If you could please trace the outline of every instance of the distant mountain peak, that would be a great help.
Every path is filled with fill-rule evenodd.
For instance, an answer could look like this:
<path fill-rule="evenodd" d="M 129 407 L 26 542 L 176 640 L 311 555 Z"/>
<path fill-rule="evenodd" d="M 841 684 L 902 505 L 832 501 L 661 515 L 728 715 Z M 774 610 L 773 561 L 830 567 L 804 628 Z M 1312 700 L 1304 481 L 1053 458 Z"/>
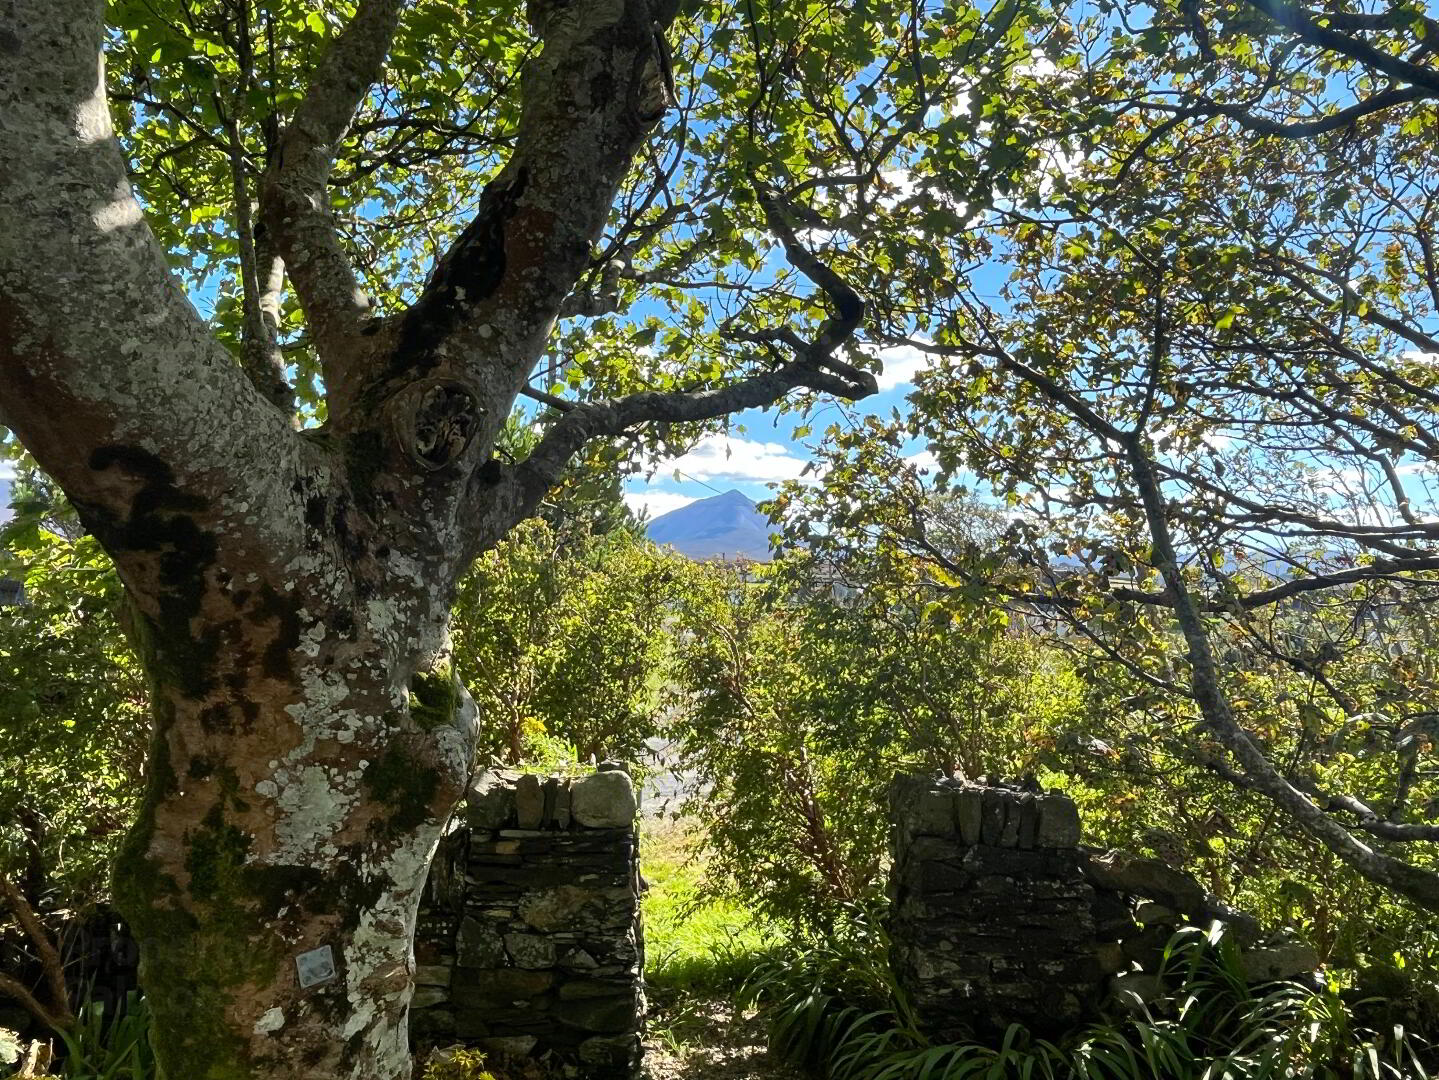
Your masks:
<path fill-rule="evenodd" d="M 769 561 L 771 527 L 767 517 L 758 511 L 753 500 L 735 488 L 721 494 L 693 502 L 662 515 L 648 524 L 647 533 L 651 540 L 695 560 L 744 558 L 756 561 Z"/>

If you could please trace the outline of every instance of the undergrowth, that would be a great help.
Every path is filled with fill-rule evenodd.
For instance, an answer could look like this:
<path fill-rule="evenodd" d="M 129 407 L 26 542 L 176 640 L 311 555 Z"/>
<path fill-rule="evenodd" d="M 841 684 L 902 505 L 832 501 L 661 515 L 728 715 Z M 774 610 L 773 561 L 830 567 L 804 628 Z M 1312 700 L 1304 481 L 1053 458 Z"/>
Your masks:
<path fill-rule="evenodd" d="M 442 1060 L 432 1061 L 424 1071 L 422 1080 L 497 1080 L 496 1075 L 489 1069 L 485 1054 L 477 1050 L 467 1049 L 459 1049 L 447 1054 Z"/>
<path fill-rule="evenodd" d="M 1169 943 L 1162 973 L 1170 989 L 1133 1016 L 1106 1018 L 1057 1043 L 1037 1038 L 1013 1024 L 996 1043 L 931 1044 L 918 1030 L 911 1010 L 889 974 L 882 933 L 861 919 L 847 938 L 791 948 L 786 954 L 759 965 L 744 988 L 742 1000 L 763 1010 L 775 1052 L 829 1080 L 1348 1080 L 1427 1080 L 1433 1067 L 1432 1050 L 1398 1024 L 1381 1031 L 1366 1027 L 1354 1018 L 1364 1003 L 1347 1002 L 1334 986 L 1316 989 L 1292 982 L 1253 987 L 1244 981 L 1237 948 L 1221 929 L 1180 931 Z"/>
<path fill-rule="evenodd" d="M 132 991 L 127 997 L 124 1008 L 111 1017 L 102 1003 L 91 1001 L 80 1008 L 73 1029 L 57 1031 L 65 1050 L 60 1075 L 69 1080 L 165 1080 L 151 1044 L 151 1020 L 147 1001 Z"/>

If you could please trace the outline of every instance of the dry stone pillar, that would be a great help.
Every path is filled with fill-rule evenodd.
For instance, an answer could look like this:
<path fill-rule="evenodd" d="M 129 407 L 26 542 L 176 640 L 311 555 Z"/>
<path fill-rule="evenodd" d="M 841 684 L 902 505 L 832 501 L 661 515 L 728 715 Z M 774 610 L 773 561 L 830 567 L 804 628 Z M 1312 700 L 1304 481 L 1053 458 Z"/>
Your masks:
<path fill-rule="evenodd" d="M 1044 1035 L 1060 1033 L 1093 1014 L 1103 983 L 1095 956 L 1094 893 L 1082 870 L 1079 818 L 1074 803 L 1064 796 L 953 781 L 898 777 L 891 787 L 892 851 L 890 928 L 893 967 L 928 1035 L 943 1042 L 998 1033 L 1017 1021 Z"/>
<path fill-rule="evenodd" d="M 604 766 L 596 774 L 576 779 L 498 771 L 481 774 L 468 793 L 466 826 L 449 836 L 432 870 L 416 938 L 417 990 L 410 1028 L 417 1046 L 461 1042 L 516 1056 L 543 1059 L 557 1074 L 604 1080 L 627 1080 L 639 1074 L 644 997 L 642 985 L 643 951 L 637 867 L 636 797 L 630 777 L 620 766 Z"/>

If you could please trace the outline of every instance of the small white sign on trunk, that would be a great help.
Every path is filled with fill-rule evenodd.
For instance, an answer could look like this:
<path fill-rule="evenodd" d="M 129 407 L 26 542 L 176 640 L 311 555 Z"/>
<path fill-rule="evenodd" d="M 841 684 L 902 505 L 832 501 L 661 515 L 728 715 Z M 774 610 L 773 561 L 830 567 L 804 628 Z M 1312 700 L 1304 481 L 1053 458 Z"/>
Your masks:
<path fill-rule="evenodd" d="M 326 945 L 297 955 L 295 960 L 301 988 L 309 988 L 329 981 L 336 976 L 332 946 Z"/>

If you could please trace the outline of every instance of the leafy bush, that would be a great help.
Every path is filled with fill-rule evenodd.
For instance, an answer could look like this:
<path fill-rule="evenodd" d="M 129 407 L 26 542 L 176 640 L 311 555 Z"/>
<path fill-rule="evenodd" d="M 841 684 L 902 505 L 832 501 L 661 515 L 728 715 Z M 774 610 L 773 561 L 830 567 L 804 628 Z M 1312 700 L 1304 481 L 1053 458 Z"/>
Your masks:
<path fill-rule="evenodd" d="M 104 896 L 109 859 L 130 818 L 141 788 L 149 733 L 148 696 L 141 673 L 120 627 L 121 587 L 111 562 L 92 537 L 67 534 L 67 522 L 46 517 L 44 499 L 23 500 L 25 485 L 18 485 L 15 519 L 0 531 L 0 575 L 23 579 L 27 601 L 23 606 L 0 607 L 0 761 L 0 870 L 40 910 L 81 905 Z"/>
<path fill-rule="evenodd" d="M 421 1080 L 540 1080 L 549 1075 L 543 1066 L 531 1059 L 511 1059 L 503 1055 L 495 1055 L 473 1048 L 456 1046 L 436 1051 L 424 1069 Z"/>
<path fill-rule="evenodd" d="M 456 672 L 474 694 L 485 722 L 481 755 L 513 764 L 532 760 L 556 741 L 573 746 L 579 758 L 617 756 L 634 759 L 655 727 L 655 703 L 663 662 L 668 601 L 687 569 L 682 562 L 621 529 L 601 536 L 579 528 L 562 532 L 536 518 L 517 527 L 510 536 L 479 559 L 461 585 L 454 609 L 454 657 Z"/>
<path fill-rule="evenodd" d="M 778 954 L 757 965 L 737 996 L 742 1007 L 759 1007 L 767 1024 L 774 1053 L 820 1075 L 830 1075 L 838 1066 L 838 1056 L 862 1033 L 884 1034 L 890 1039 L 919 1038 L 903 992 L 895 982 L 887 960 L 888 942 L 878 923 L 855 908 L 832 936 L 806 941 L 793 941 Z"/>
<path fill-rule="evenodd" d="M 711 884 L 719 891 L 768 915 L 818 933 L 843 922 L 845 908 L 867 904 L 880 892 L 887 844 L 886 787 L 894 770 L 1018 774 L 1039 770 L 1047 734 L 1065 725 L 1080 699 L 1079 688 L 1059 654 L 982 616 L 934 606 L 923 582 L 870 580 L 863 591 L 849 591 L 798 555 L 744 575 L 707 567 L 681 603 L 671 694 L 677 736 L 688 764 L 702 779 L 705 793 L 690 806 L 706 826 Z"/>

